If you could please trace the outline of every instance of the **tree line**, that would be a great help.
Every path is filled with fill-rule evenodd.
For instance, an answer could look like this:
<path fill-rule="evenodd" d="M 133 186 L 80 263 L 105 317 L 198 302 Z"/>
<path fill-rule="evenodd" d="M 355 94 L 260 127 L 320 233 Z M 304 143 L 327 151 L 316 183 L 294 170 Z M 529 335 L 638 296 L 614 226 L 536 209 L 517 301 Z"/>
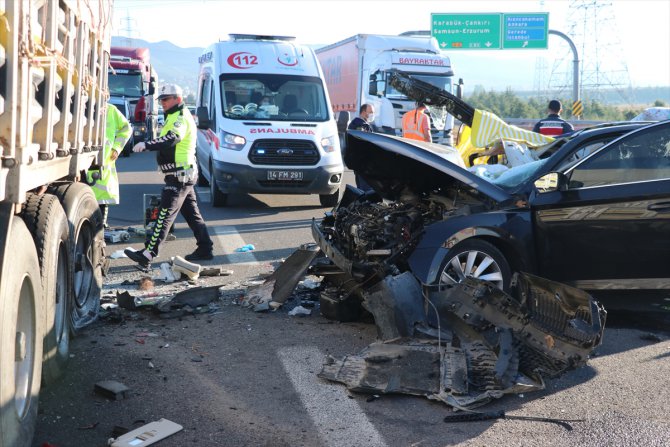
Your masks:
<path fill-rule="evenodd" d="M 532 119 L 546 116 L 548 99 L 530 98 L 526 100 L 520 98 L 511 88 L 503 92 L 487 91 L 482 86 L 475 86 L 473 93 L 464 97 L 465 101 L 475 108 L 488 111 L 505 118 L 525 118 Z M 641 113 L 646 107 L 640 106 L 608 105 L 595 100 L 582 100 L 584 110 L 581 119 L 601 121 L 622 121 L 629 120 Z M 552 99 L 559 99 L 563 105 L 564 109 L 562 116 L 567 119 L 573 118 L 571 111 L 572 98 L 549 98 Z M 667 103 L 659 98 L 649 107 L 668 107 Z"/>

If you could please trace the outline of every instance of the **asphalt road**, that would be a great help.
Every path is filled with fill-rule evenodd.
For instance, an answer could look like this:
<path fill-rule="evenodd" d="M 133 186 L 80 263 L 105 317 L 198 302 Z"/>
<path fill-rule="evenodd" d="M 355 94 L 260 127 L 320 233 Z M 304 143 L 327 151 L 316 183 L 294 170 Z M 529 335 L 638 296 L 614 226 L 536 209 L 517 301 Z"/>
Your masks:
<path fill-rule="evenodd" d="M 206 191 L 199 191 L 202 210 L 215 240 L 215 259 L 202 264 L 221 265 L 234 271 L 234 275 L 201 280 L 202 285 L 221 285 L 226 292 L 213 313 L 166 320 L 144 311 L 124 313 L 124 320 L 102 319 L 73 339 L 68 373 L 58 384 L 42 390 L 38 425 L 33 445 L 39 447 L 46 442 L 58 447 L 105 446 L 116 426 L 132 429 L 164 417 L 183 426 L 184 430 L 156 444 L 164 447 L 195 446 L 666 446 L 670 445 L 670 425 L 667 415 L 670 392 L 667 385 L 670 374 L 670 336 L 662 330 L 628 326 L 626 318 L 606 329 L 604 341 L 587 365 L 548 382 L 545 391 L 505 397 L 487 406 L 487 410 L 505 410 L 508 414 L 585 420 L 573 423 L 571 431 L 550 423 L 508 420 L 445 424 L 441 419 L 451 412 L 446 405 L 419 397 L 389 395 L 374 399 L 347 391 L 345 387 L 316 377 L 327 355 L 342 356 L 355 353 L 375 340 L 377 331 L 370 322 L 336 323 L 319 316 L 317 307 L 309 317 L 288 316 L 288 310 L 298 304 L 294 299 L 274 313 L 256 313 L 233 303 L 246 289 L 246 284 L 268 274 L 301 243 L 310 242 L 310 219 L 324 215 L 316 196 L 247 196 L 235 198 L 228 208 L 213 209 Z M 111 226 L 141 225 L 143 194 L 159 192 L 161 177 L 154 169 L 153 154 L 135 154 L 118 162 L 122 185 L 122 205 L 110 209 Z M 123 285 L 123 280 L 140 278 L 141 274 L 124 258 L 114 260 L 105 284 L 105 295 L 126 289 L 133 294 L 140 293 L 135 285 Z M 177 240 L 166 243 L 158 261 L 191 252 L 195 247 L 189 228 L 180 219 L 176 227 Z M 95 382 L 114 379 L 131 388 L 123 400 L 109 400 L 93 392 Z M 249 243 L 256 245 L 253 252 L 236 254 L 235 249 Z M 127 243 L 108 245 L 108 253 L 125 248 Z M 132 239 L 130 246 L 140 248 L 140 239 Z M 184 289 L 183 283 L 163 288 Z"/>

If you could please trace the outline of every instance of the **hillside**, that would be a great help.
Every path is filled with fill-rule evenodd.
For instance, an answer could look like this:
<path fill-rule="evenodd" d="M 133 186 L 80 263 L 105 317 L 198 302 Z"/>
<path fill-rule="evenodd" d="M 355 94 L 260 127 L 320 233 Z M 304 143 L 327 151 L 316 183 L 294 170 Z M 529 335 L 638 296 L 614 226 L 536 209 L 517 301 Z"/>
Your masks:
<path fill-rule="evenodd" d="M 167 82 L 176 83 L 183 87 L 186 93 L 195 93 L 199 65 L 198 59 L 204 49 L 196 47 L 188 48 L 181 48 L 168 41 L 153 43 L 140 39 L 131 39 L 134 47 L 149 47 L 154 66 L 159 78 L 159 82 Z M 479 59 L 472 57 L 463 57 L 456 62 L 458 68 L 457 77 L 465 76 L 466 84 L 466 94 L 472 93 L 474 87 L 488 91 L 504 91 L 510 87 L 515 95 L 521 98 L 526 99 L 537 97 L 537 92 L 514 88 L 514 70 L 498 70 L 492 78 L 490 70 L 479 64 Z M 670 104 L 670 87 L 649 87 L 632 90 L 632 100 L 628 102 L 624 101 L 619 93 L 613 90 L 600 92 L 599 96 L 601 102 L 611 105 L 622 104 L 644 106 L 651 106 L 655 100 L 661 100 Z M 111 38 L 113 46 L 128 46 L 128 38 L 115 36 Z M 310 45 L 315 49 L 323 45 Z M 585 99 L 593 96 L 584 94 Z"/>
<path fill-rule="evenodd" d="M 146 47 L 150 49 L 152 62 L 158 76 L 159 82 L 177 83 L 184 88 L 186 94 L 194 92 L 196 86 L 199 66 L 198 59 L 204 48 L 181 48 L 167 41 L 152 43 L 139 39 L 132 39 L 132 46 L 137 47 Z M 124 37 L 112 36 L 112 46 L 128 46 L 128 39 Z"/>

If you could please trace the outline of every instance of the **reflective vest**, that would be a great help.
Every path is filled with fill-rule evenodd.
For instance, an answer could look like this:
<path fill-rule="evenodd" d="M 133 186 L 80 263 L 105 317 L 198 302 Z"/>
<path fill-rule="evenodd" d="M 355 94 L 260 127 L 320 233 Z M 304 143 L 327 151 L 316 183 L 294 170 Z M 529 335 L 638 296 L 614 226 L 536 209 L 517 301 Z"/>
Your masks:
<path fill-rule="evenodd" d="M 403 137 L 405 138 L 423 141 L 430 141 L 425 138 L 423 130 L 425 127 L 429 127 L 428 117 L 422 112 L 420 112 L 416 109 L 405 113 L 402 118 L 402 123 Z"/>
<path fill-rule="evenodd" d="M 185 105 L 181 104 L 174 112 L 167 114 L 164 125 L 159 136 L 155 141 L 160 141 L 168 132 L 172 131 L 179 140 L 175 147 L 168 153 L 159 149 L 158 160 L 159 166 L 162 172 L 166 173 L 189 169 L 195 167 L 196 163 L 196 151 L 197 127 L 193 118 L 189 110 Z"/>
<path fill-rule="evenodd" d="M 131 135 L 132 129 L 128 121 L 118 109 L 113 104 L 107 104 L 105 139 L 102 156 L 101 168 L 87 171 L 87 179 L 99 204 L 118 204 L 120 199 L 118 176 L 115 165 L 115 161 L 111 161 L 112 151 L 120 153 Z M 93 175 L 97 173 L 98 179 L 96 180 Z"/>

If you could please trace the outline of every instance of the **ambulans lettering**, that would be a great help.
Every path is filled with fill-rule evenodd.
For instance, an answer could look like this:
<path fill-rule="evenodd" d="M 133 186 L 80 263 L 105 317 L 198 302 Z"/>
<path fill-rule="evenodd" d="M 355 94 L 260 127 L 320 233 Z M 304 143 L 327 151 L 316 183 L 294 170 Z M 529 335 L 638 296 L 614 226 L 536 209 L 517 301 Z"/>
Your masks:
<path fill-rule="evenodd" d="M 241 69 L 247 69 L 252 67 L 258 65 L 258 60 L 257 56 L 247 52 L 238 52 L 232 54 L 227 58 L 227 62 L 231 67 Z"/>
<path fill-rule="evenodd" d="M 311 135 L 315 135 L 314 131 L 309 129 L 279 128 L 280 129 L 264 128 L 250 128 L 250 134 L 261 134 L 265 133 L 274 134 L 294 134 Z"/>

